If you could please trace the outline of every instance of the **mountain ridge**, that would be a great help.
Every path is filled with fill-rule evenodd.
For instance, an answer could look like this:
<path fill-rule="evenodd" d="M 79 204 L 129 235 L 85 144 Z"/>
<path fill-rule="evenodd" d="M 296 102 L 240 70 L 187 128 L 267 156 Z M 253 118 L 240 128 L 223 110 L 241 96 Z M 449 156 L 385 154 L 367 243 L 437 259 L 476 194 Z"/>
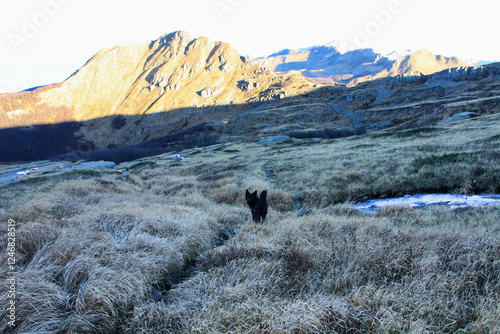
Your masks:
<path fill-rule="evenodd" d="M 315 46 L 305 51 L 286 49 L 266 57 L 256 58 L 256 62 L 278 73 L 288 73 L 292 71 L 298 71 L 306 77 L 316 82 L 324 84 L 333 84 L 338 83 L 353 86 L 363 82 L 384 77 L 393 77 L 397 75 L 418 72 L 426 75 L 450 68 L 471 65 L 455 57 L 448 57 L 436 55 L 425 49 L 414 52 L 408 50 L 396 51 L 387 55 L 377 52 L 372 49 L 353 49 L 340 43 L 332 43 L 328 45 Z"/>
<path fill-rule="evenodd" d="M 303 93 L 313 89 L 313 85 L 300 75 L 279 76 L 240 55 L 233 47 L 226 43 L 213 41 L 205 37 L 193 38 L 185 31 L 178 31 L 163 36 L 154 41 L 145 43 L 123 43 L 99 51 L 87 63 L 64 82 L 14 94 L 1 94 L 0 124 L 2 128 L 24 127 L 65 122 L 85 122 L 86 126 L 80 129 L 79 134 L 91 141 L 97 149 L 115 145 L 137 144 L 148 136 L 147 132 L 155 132 L 154 136 L 163 136 L 218 116 L 200 112 L 197 117 L 188 116 L 170 119 L 168 115 L 170 110 L 187 110 L 191 108 L 209 108 L 221 105 L 228 109 L 238 110 L 238 106 L 246 103 L 267 101 Z M 119 131 L 108 124 L 98 124 L 108 116 L 147 115 L 162 114 L 162 119 L 148 125 L 151 131 L 143 131 L 139 136 L 134 135 L 139 131 L 135 124 L 127 124 Z"/>
<path fill-rule="evenodd" d="M 498 109 L 498 79 L 500 72 L 495 64 L 482 67 L 457 67 L 429 75 L 410 72 L 390 77 L 377 78 L 367 72 L 366 67 L 357 68 L 346 80 L 355 76 L 371 78 L 352 87 L 341 85 L 320 85 L 299 74 L 300 68 L 287 74 L 278 74 L 241 55 L 229 44 L 204 37 L 194 38 L 184 31 L 177 31 L 150 42 L 118 44 L 98 52 L 87 63 L 64 82 L 17 93 L 0 94 L 0 134 L 13 148 L 9 156 L 15 159 L 17 151 L 27 157 L 48 158 L 71 152 L 87 156 L 91 151 L 114 150 L 129 147 L 148 153 L 174 149 L 183 146 L 230 142 L 321 128 L 354 131 L 359 128 L 369 131 L 397 130 L 436 124 L 457 113 L 470 112 L 477 114 L 489 114 Z M 352 60 L 341 65 L 347 68 L 355 66 L 358 59 L 372 58 L 371 68 L 383 69 L 390 61 L 368 49 L 356 51 Z M 47 141 L 55 147 L 42 156 L 32 152 L 36 148 L 22 137 L 39 142 L 46 140 L 51 131 L 60 135 L 60 142 Z M 321 59 L 325 52 L 337 57 L 341 54 L 337 49 L 324 47 L 308 58 L 318 57 L 314 71 L 322 71 Z M 408 62 L 400 61 L 401 66 L 412 69 L 412 58 L 404 57 Z M 422 55 L 433 57 L 430 52 L 422 51 Z M 286 57 L 291 51 L 285 51 L 281 57 Z"/>

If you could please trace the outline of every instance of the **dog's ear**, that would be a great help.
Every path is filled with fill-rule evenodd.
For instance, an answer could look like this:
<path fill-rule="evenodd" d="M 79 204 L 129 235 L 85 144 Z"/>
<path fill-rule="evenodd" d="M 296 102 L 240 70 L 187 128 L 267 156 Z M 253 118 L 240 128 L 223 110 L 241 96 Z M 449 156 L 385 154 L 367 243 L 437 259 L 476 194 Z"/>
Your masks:
<path fill-rule="evenodd" d="M 246 189 L 246 196 L 250 195 L 250 193 L 248 189 Z"/>
<path fill-rule="evenodd" d="M 255 190 L 255 191 L 252 195 L 256 197 L 257 197 L 257 190 Z"/>

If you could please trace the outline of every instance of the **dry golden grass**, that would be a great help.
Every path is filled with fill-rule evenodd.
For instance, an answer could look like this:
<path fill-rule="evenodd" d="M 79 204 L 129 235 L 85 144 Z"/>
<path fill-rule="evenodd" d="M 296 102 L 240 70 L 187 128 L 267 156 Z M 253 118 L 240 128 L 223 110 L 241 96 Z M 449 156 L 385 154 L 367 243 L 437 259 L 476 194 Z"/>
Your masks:
<path fill-rule="evenodd" d="M 30 182 L 20 182 L 3 188 L 0 197 L 0 217 L 3 223 L 12 218 L 16 221 L 17 298 L 17 326 L 11 329 L 6 323 L 7 257 L 1 257 L 0 310 L 0 331 L 7 333 L 428 333 L 500 333 L 500 211 L 498 207 L 451 209 L 436 207 L 425 209 L 395 206 L 379 210 L 375 215 L 358 212 L 348 202 L 369 196 L 416 192 L 433 187 L 457 192 L 494 190 L 498 185 L 498 127 L 494 115 L 477 120 L 451 125 L 438 131 L 405 137 L 365 137 L 336 140 L 314 145 L 290 145 L 268 148 L 249 143 L 233 145 L 230 150 L 193 154 L 180 162 L 155 158 L 155 164 L 146 164 L 131 171 L 129 176 L 104 172 L 99 175 L 72 175 Z M 265 224 L 254 225 L 244 199 L 244 190 L 268 190 L 270 210 Z M 452 161 L 438 162 L 449 152 L 480 152 L 472 157 L 462 156 Z M 293 205 L 299 203 L 310 207 L 310 214 L 298 218 Z M 430 157 L 417 172 L 412 164 L 417 157 Z M 7 224 L 0 226 L 2 241 L 6 238 Z M 266 182 L 269 166 L 272 170 L 274 182 Z M 1 252 L 6 254 L 6 242 L 1 242 Z M 476 183 L 466 184 L 474 175 Z"/>
<path fill-rule="evenodd" d="M 500 192 L 500 185 L 498 181 L 500 174 L 500 144 L 498 115 L 492 115 L 481 119 L 458 123 L 430 131 L 422 129 L 411 130 L 406 136 L 399 133 L 377 136 L 365 136 L 331 141 L 323 145 L 271 152 L 270 159 L 276 156 L 274 165 L 283 189 L 294 192 L 312 204 L 324 207 L 334 203 L 340 203 L 384 196 L 393 197 L 422 192 L 446 192 L 467 194 Z"/>

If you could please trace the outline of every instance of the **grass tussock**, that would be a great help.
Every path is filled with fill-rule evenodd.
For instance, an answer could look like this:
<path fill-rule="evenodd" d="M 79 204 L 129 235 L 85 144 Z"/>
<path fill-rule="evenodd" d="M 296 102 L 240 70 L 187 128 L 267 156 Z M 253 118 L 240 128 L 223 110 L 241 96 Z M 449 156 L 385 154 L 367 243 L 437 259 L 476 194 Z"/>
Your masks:
<path fill-rule="evenodd" d="M 500 333 L 500 210 L 496 207 L 448 209 L 440 206 L 422 209 L 400 206 L 385 207 L 373 215 L 354 211 L 349 202 L 364 198 L 418 192 L 435 189 L 461 193 L 498 192 L 498 140 L 496 124 L 478 119 L 429 131 L 418 131 L 401 136 L 345 138 L 311 146 L 288 144 L 273 148 L 240 143 L 229 149 L 191 155 L 179 162 L 158 158 L 152 163 L 143 163 L 130 170 L 130 174 L 67 175 L 34 183 L 19 182 L 3 188 L 0 197 L 0 219 L 16 221 L 16 266 L 17 274 L 16 327 L 10 327 L 5 320 L 9 299 L 0 299 L 0 331 L 6 333 L 421 333 Z M 244 190 L 268 190 L 269 212 L 265 224 L 254 224 L 244 198 Z M 7 259 L 0 258 L 0 294 L 7 296 Z M 6 254 L 7 224 L 0 225 L 0 252 Z M 296 210 L 307 207 L 302 216 Z"/>
<path fill-rule="evenodd" d="M 209 331 L 271 333 L 284 332 L 324 333 L 329 332 L 389 332 L 450 331 L 486 332 L 497 327 L 496 320 L 483 312 L 484 306 L 495 304 L 488 296 L 499 291 L 500 249 L 498 238 L 470 237 L 447 233 L 402 231 L 392 228 L 390 222 L 367 217 L 351 218 L 318 215 L 312 218 L 289 218 L 257 228 L 249 226 L 223 246 L 204 254 L 200 260 L 198 274 L 175 289 L 162 310 L 165 317 L 148 330 L 153 331 L 173 326 L 175 332 L 205 332 Z M 140 310 L 137 319 L 158 310 L 158 304 Z"/>

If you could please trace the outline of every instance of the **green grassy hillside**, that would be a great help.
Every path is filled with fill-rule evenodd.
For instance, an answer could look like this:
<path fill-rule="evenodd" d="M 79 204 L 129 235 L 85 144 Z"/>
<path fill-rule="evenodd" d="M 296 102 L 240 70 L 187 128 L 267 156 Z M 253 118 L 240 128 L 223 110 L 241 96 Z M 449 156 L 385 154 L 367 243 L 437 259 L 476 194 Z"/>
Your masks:
<path fill-rule="evenodd" d="M 450 209 L 440 206 L 423 209 L 389 207 L 372 214 L 355 211 L 349 204 L 366 198 L 396 196 L 421 192 L 500 193 L 500 115 L 490 115 L 435 127 L 322 141 L 294 140 L 268 147 L 250 141 L 209 150 L 184 151 L 184 159 L 150 158 L 128 168 L 128 175 L 114 171 L 82 171 L 50 177 L 26 177 L 0 189 L 1 253 L 7 254 L 7 220 L 16 221 L 16 327 L 8 326 L 8 257 L 1 256 L 0 331 L 6 333 L 410 333 L 500 333 L 500 209 L 496 207 Z M 244 190 L 268 190 L 269 214 L 264 224 L 254 224 L 244 200 Z M 297 207 L 308 207 L 310 212 L 299 217 Z"/>

